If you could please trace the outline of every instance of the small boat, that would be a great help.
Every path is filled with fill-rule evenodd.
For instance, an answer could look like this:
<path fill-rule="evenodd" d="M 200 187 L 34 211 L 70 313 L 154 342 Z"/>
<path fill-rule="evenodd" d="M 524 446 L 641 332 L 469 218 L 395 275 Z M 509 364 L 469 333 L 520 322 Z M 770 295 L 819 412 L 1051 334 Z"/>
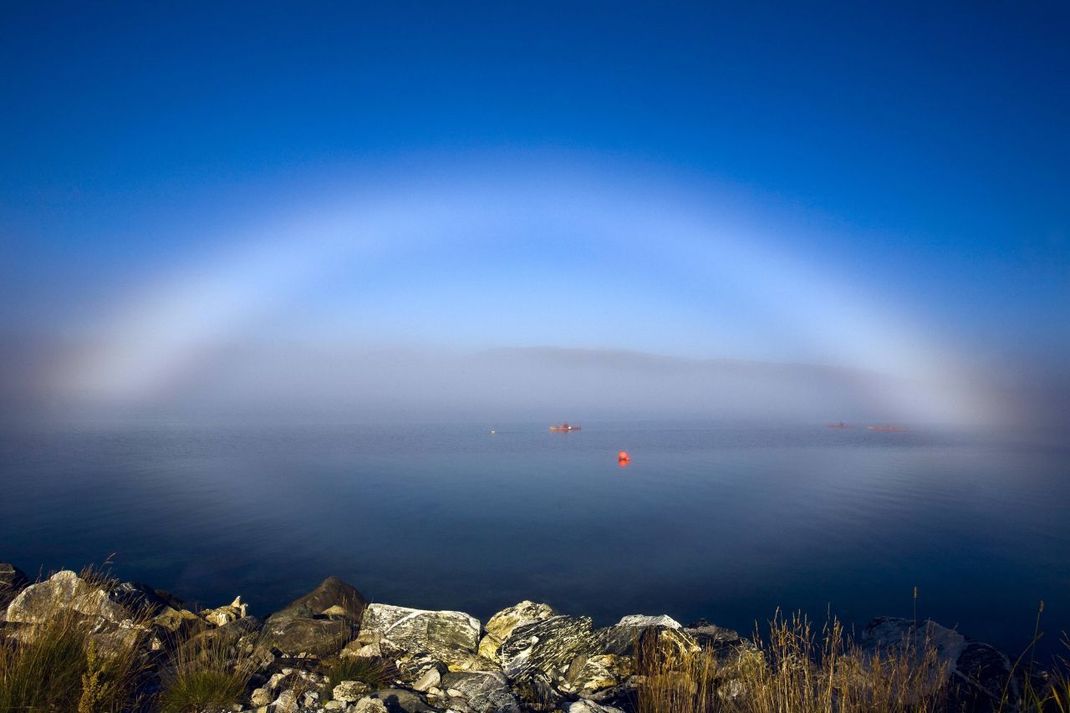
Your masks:
<path fill-rule="evenodd" d="M 847 429 L 851 427 L 848 424 L 842 421 L 832 423 L 827 423 L 825 427 L 832 429 Z"/>
<path fill-rule="evenodd" d="M 868 430 L 876 432 L 889 433 L 897 433 L 906 432 L 909 430 L 904 426 L 893 424 L 876 424 L 867 426 Z"/>
<path fill-rule="evenodd" d="M 582 430 L 580 426 L 576 424 L 570 424 L 566 422 L 559 424 L 549 426 L 549 432 L 561 433 L 562 432 L 564 433 Z"/>

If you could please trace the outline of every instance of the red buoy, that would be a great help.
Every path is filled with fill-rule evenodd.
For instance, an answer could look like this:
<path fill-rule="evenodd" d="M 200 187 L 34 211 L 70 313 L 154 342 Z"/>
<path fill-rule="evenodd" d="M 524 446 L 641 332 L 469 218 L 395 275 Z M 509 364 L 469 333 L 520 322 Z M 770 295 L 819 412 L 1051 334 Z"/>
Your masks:
<path fill-rule="evenodd" d="M 630 462 L 630 456 L 627 451 L 621 450 L 618 454 L 618 464 L 623 467 L 628 465 Z"/>

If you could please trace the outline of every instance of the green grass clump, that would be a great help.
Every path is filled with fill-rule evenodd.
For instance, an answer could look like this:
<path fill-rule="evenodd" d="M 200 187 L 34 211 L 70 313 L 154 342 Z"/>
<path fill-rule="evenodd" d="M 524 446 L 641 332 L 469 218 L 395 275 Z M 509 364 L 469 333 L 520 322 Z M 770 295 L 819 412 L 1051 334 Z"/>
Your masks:
<path fill-rule="evenodd" d="M 389 684 L 392 677 L 393 669 L 391 665 L 380 659 L 360 657 L 339 657 L 323 663 L 321 671 L 327 676 L 328 682 L 321 690 L 321 694 L 325 700 L 329 700 L 332 696 L 333 687 L 344 681 L 357 681 L 368 685 L 370 689 L 375 690 L 383 687 Z"/>
<path fill-rule="evenodd" d="M 67 620 L 51 622 L 40 627 L 31 640 L 21 641 L 13 637 L 0 642 L 0 711 L 28 710 L 35 711 L 75 709 L 81 693 L 82 678 L 88 669 L 84 632 Z"/>
<path fill-rule="evenodd" d="M 224 708 L 236 703 L 244 693 L 251 676 L 251 668 L 246 660 L 241 659 L 231 660 L 224 643 L 214 638 L 199 638 L 188 641 L 176 648 L 171 665 L 163 675 L 163 688 L 159 700 L 160 713 L 197 713 L 208 708 Z"/>
<path fill-rule="evenodd" d="M 76 711 L 80 713 L 117 713 L 135 709 L 137 700 L 137 680 L 145 665 L 135 641 L 104 651 L 90 636 L 89 623 L 74 611 L 63 611 L 46 623 L 23 629 L 0 641 L 0 711 Z"/>

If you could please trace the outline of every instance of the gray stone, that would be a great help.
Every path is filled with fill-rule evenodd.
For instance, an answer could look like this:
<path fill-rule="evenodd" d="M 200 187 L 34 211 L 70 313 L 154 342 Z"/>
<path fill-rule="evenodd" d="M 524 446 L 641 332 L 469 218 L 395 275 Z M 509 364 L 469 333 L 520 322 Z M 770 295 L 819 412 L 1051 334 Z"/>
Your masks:
<path fill-rule="evenodd" d="M 397 676 L 397 680 L 406 686 L 415 688 L 416 682 L 426 675 L 433 669 L 440 674 L 447 672 L 448 668 L 444 663 L 427 654 L 417 655 L 406 654 L 394 660 Z"/>
<path fill-rule="evenodd" d="M 266 687 L 262 687 L 254 690 L 250 695 L 250 704 L 255 707 L 265 706 L 270 704 L 273 701 L 271 691 Z"/>
<path fill-rule="evenodd" d="M 467 708 L 473 713 L 520 713 L 520 704 L 510 689 L 507 678 L 502 674 L 497 672 L 451 672 L 442 677 L 441 686 L 457 697 L 464 699 Z"/>
<path fill-rule="evenodd" d="M 281 693 L 274 703 L 274 713 L 297 713 L 300 707 L 297 698 L 296 693 L 292 690 L 286 690 Z"/>
<path fill-rule="evenodd" d="M 388 713 L 388 709 L 383 701 L 377 698 L 368 697 L 364 697 L 355 704 L 354 713 Z"/>
<path fill-rule="evenodd" d="M 260 648 L 273 648 L 288 656 L 293 657 L 304 653 L 319 657 L 329 656 L 339 652 L 355 636 L 355 627 L 352 622 L 342 619 L 317 619 L 300 617 L 270 620 L 264 625 L 258 644 Z"/>
<path fill-rule="evenodd" d="M 393 688 L 391 689 L 382 689 L 373 693 L 374 697 L 382 701 L 388 713 L 437 713 L 436 709 L 428 705 L 417 693 L 403 689 Z"/>
<path fill-rule="evenodd" d="M 357 681 L 342 681 L 332 689 L 332 699 L 347 703 L 354 703 L 358 701 L 369 692 L 369 686 L 363 682 Z"/>
<path fill-rule="evenodd" d="M 442 675 L 438 668 L 433 666 L 426 669 L 415 681 L 412 686 L 414 690 L 421 692 L 425 692 L 434 687 L 438 687 L 442 679 Z"/>

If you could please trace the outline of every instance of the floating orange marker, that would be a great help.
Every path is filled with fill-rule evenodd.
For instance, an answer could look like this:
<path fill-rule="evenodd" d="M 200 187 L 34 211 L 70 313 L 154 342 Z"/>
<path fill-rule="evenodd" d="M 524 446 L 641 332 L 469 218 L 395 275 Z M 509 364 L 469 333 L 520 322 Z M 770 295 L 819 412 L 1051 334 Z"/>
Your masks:
<path fill-rule="evenodd" d="M 630 456 L 627 451 L 621 450 L 618 454 L 618 465 L 621 467 L 626 467 L 630 462 Z"/>

